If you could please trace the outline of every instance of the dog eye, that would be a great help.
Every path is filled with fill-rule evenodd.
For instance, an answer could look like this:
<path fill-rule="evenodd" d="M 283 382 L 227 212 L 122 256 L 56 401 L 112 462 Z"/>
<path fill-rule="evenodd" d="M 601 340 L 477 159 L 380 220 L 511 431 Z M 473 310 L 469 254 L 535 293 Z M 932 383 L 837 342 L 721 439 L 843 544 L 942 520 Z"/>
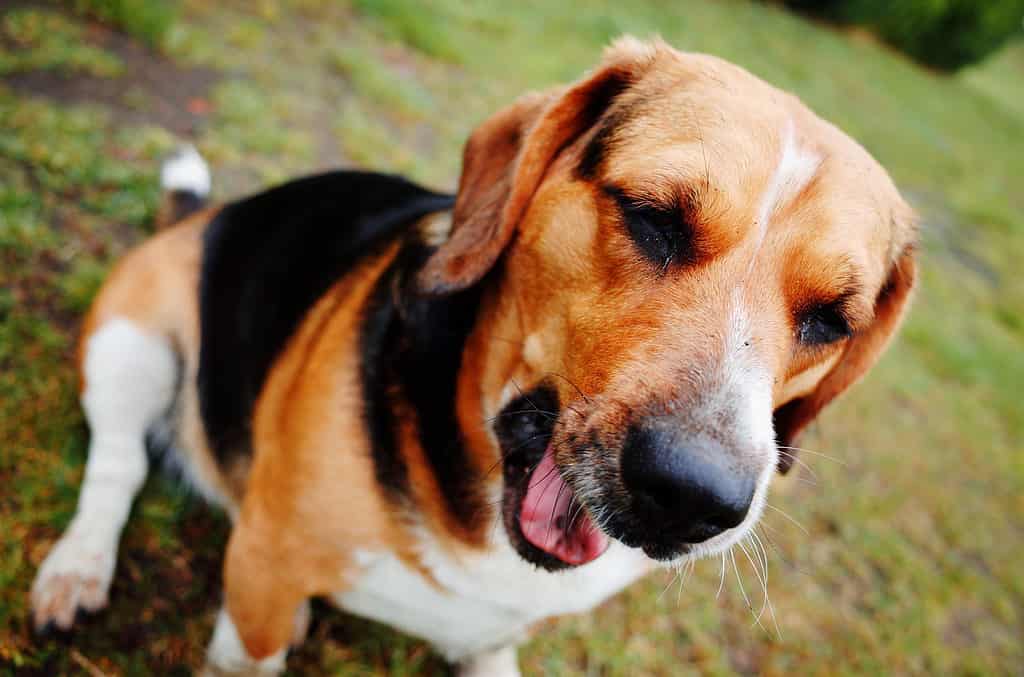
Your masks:
<path fill-rule="evenodd" d="M 850 336 L 852 332 L 837 303 L 818 306 L 803 314 L 798 325 L 798 340 L 805 345 L 823 345 L 830 344 Z"/>
<path fill-rule="evenodd" d="M 606 189 L 617 202 L 625 226 L 631 239 L 643 255 L 663 271 L 672 264 L 680 261 L 686 257 L 691 238 L 688 229 L 682 220 L 678 209 L 670 209 L 628 196 L 618 189 Z"/>

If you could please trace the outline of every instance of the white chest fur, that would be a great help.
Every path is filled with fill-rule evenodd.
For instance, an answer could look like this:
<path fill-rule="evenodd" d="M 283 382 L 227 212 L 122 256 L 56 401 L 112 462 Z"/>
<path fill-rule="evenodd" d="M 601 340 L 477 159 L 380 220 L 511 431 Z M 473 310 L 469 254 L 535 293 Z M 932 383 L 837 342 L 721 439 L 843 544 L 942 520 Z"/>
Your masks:
<path fill-rule="evenodd" d="M 594 562 L 567 571 L 549 573 L 523 561 L 504 538 L 503 529 L 500 537 L 493 548 L 482 554 L 458 558 L 439 548 L 430 539 L 422 541 L 422 560 L 441 587 L 433 585 L 390 553 L 359 553 L 366 571 L 353 588 L 334 596 L 335 603 L 352 613 L 377 620 L 429 641 L 451 661 L 518 641 L 530 624 L 547 617 L 587 610 L 609 597 L 650 570 L 653 564 L 640 552 L 615 543 Z"/>

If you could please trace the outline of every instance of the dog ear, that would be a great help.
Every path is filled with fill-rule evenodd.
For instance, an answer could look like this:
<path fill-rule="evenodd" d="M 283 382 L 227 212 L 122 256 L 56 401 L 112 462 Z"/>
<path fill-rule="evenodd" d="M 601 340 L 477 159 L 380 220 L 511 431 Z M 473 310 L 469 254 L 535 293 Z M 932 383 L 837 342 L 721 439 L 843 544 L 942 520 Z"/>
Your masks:
<path fill-rule="evenodd" d="M 558 155 L 595 124 L 616 97 L 636 81 L 653 56 L 655 48 L 626 38 L 610 48 L 602 64 L 594 73 L 567 88 L 526 96 L 482 123 L 471 135 L 464 149 L 463 166 L 454 212 L 451 236 L 428 260 L 418 275 L 420 290 L 434 294 L 443 294 L 465 289 L 481 279 L 492 267 L 511 240 L 517 227 L 548 168 Z"/>
<path fill-rule="evenodd" d="M 906 309 L 915 282 L 916 270 L 913 245 L 906 247 L 893 265 L 886 282 L 876 298 L 873 324 L 850 339 L 836 364 L 811 393 L 794 399 L 776 409 L 774 413 L 775 437 L 780 448 L 791 447 L 799 434 L 818 414 L 830 402 L 861 378 L 878 359 L 898 327 Z M 785 475 L 795 462 L 796 449 L 784 449 L 778 461 L 778 470 Z"/>

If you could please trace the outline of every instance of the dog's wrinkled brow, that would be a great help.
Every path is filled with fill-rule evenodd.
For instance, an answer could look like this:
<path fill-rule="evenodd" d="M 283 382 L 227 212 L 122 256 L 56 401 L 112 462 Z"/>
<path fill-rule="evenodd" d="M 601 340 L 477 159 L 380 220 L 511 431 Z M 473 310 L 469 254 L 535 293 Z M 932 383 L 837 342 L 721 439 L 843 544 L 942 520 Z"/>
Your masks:
<path fill-rule="evenodd" d="M 610 149 L 615 142 L 615 132 L 635 116 L 635 111 L 634 107 L 618 107 L 607 114 L 598 126 L 596 131 L 584 148 L 576 173 L 579 178 L 586 180 L 593 180 L 598 176 Z"/>

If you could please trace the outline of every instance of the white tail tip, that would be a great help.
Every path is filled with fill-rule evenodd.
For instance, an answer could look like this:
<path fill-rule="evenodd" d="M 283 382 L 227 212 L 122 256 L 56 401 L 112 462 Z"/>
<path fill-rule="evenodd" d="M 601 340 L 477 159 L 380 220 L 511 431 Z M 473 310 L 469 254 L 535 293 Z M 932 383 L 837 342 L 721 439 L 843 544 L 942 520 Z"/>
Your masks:
<path fill-rule="evenodd" d="M 186 145 L 179 149 L 176 153 L 166 160 L 162 166 L 160 179 L 162 188 L 166 191 L 181 191 L 190 192 L 204 198 L 209 195 L 211 187 L 211 177 L 209 167 L 194 146 Z"/>

